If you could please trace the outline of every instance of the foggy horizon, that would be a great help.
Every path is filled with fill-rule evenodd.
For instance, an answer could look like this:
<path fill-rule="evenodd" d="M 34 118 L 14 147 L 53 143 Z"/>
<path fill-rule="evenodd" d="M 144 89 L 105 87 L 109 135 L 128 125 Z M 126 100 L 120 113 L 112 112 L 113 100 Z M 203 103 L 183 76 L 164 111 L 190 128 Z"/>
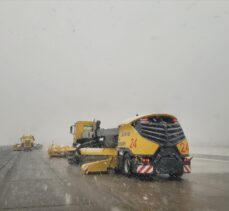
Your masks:
<path fill-rule="evenodd" d="M 38 142 L 47 145 L 53 143 L 66 145 L 72 143 L 72 136 L 69 132 L 69 127 L 77 121 L 84 120 L 101 120 L 101 128 L 117 127 L 122 121 L 138 114 L 163 113 L 173 114 L 178 118 L 191 146 L 203 146 L 207 143 L 213 146 L 229 146 L 228 139 L 225 132 L 227 128 L 229 100 L 228 94 L 229 64 L 229 30 L 228 26 L 229 18 L 229 1 L 137 1 L 33 1 L 0 1 L 0 69 L 1 73 L 0 84 L 1 107 L 0 112 L 0 122 L 1 126 L 0 145 L 16 144 L 23 134 L 33 134 Z"/>

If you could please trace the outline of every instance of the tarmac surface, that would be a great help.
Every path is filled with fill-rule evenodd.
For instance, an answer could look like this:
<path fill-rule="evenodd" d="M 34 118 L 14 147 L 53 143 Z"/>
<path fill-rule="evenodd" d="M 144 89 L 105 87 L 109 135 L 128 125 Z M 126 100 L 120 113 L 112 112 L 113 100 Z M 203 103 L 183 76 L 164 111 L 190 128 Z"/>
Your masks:
<path fill-rule="evenodd" d="M 126 210 L 180 210 L 184 211 L 193 210 L 229 210 L 229 161 L 227 157 L 202 156 L 196 155 L 192 162 L 192 173 L 184 175 L 181 180 L 177 180 L 171 179 L 167 176 L 161 176 L 155 179 L 138 178 L 134 177 L 128 178 L 122 175 L 110 174 L 105 174 L 83 175 L 78 166 L 69 165 L 66 159 L 62 158 L 49 158 L 46 151 L 40 150 L 35 150 L 31 152 L 15 152 L 9 147 L 0 147 L 0 210 L 103 210 L 109 210 L 113 211 Z"/>

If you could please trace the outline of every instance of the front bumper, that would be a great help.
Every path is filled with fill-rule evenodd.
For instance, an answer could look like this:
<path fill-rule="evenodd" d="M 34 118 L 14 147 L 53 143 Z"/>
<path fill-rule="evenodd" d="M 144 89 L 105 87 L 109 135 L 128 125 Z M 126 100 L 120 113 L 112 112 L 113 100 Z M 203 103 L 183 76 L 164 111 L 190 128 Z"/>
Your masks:
<path fill-rule="evenodd" d="M 161 149 L 157 154 L 155 157 L 146 159 L 142 158 L 138 159 L 138 161 L 135 160 L 134 164 L 135 164 L 133 169 L 132 169 L 134 173 L 143 174 L 162 174 L 177 175 L 181 175 L 184 173 L 191 173 L 191 163 L 192 157 L 181 157 L 178 153 L 174 148 L 168 148 L 166 149 Z M 144 162 L 147 161 L 149 162 Z"/>

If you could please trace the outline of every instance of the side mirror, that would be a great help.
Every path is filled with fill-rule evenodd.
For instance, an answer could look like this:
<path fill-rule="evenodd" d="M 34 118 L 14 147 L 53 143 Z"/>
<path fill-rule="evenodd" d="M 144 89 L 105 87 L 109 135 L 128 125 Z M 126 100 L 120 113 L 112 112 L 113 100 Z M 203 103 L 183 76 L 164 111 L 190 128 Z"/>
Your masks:
<path fill-rule="evenodd" d="M 70 129 L 70 134 L 73 134 L 73 126 L 71 126 Z"/>

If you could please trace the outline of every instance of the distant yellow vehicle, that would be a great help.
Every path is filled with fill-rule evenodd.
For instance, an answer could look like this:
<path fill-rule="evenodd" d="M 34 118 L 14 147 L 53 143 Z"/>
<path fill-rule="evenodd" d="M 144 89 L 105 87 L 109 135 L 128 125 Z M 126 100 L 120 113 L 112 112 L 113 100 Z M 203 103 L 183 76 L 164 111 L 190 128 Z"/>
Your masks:
<path fill-rule="evenodd" d="M 38 149 L 42 148 L 42 145 L 38 143 L 35 143 L 35 139 L 33 135 L 23 135 L 20 139 L 20 143 L 13 146 L 13 150 L 16 151 L 31 151 L 33 149 Z"/>
<path fill-rule="evenodd" d="M 137 116 L 126 121 L 120 124 L 118 128 L 118 132 L 117 147 L 104 149 L 102 148 L 82 148 L 77 151 L 81 156 L 86 155 L 107 156 L 107 159 L 83 164 L 81 167 L 85 173 L 96 172 L 102 172 L 107 171 L 110 169 L 114 169 L 126 175 L 137 174 L 153 175 L 162 174 L 168 174 L 175 177 L 181 177 L 185 173 L 191 173 L 191 158 L 189 155 L 189 149 L 188 142 L 180 125 L 176 117 L 166 114 L 151 114 L 147 115 Z"/>
<path fill-rule="evenodd" d="M 71 146 L 61 146 L 52 144 L 48 149 L 48 153 L 50 157 L 66 157 L 68 153 L 69 152 L 75 149 L 76 148 L 74 148 Z"/>
<path fill-rule="evenodd" d="M 15 146 L 13 147 L 15 151 L 25 151 L 32 150 L 32 149 L 34 145 L 35 139 L 33 135 L 23 135 L 20 139 L 20 144 L 13 145 Z"/>

